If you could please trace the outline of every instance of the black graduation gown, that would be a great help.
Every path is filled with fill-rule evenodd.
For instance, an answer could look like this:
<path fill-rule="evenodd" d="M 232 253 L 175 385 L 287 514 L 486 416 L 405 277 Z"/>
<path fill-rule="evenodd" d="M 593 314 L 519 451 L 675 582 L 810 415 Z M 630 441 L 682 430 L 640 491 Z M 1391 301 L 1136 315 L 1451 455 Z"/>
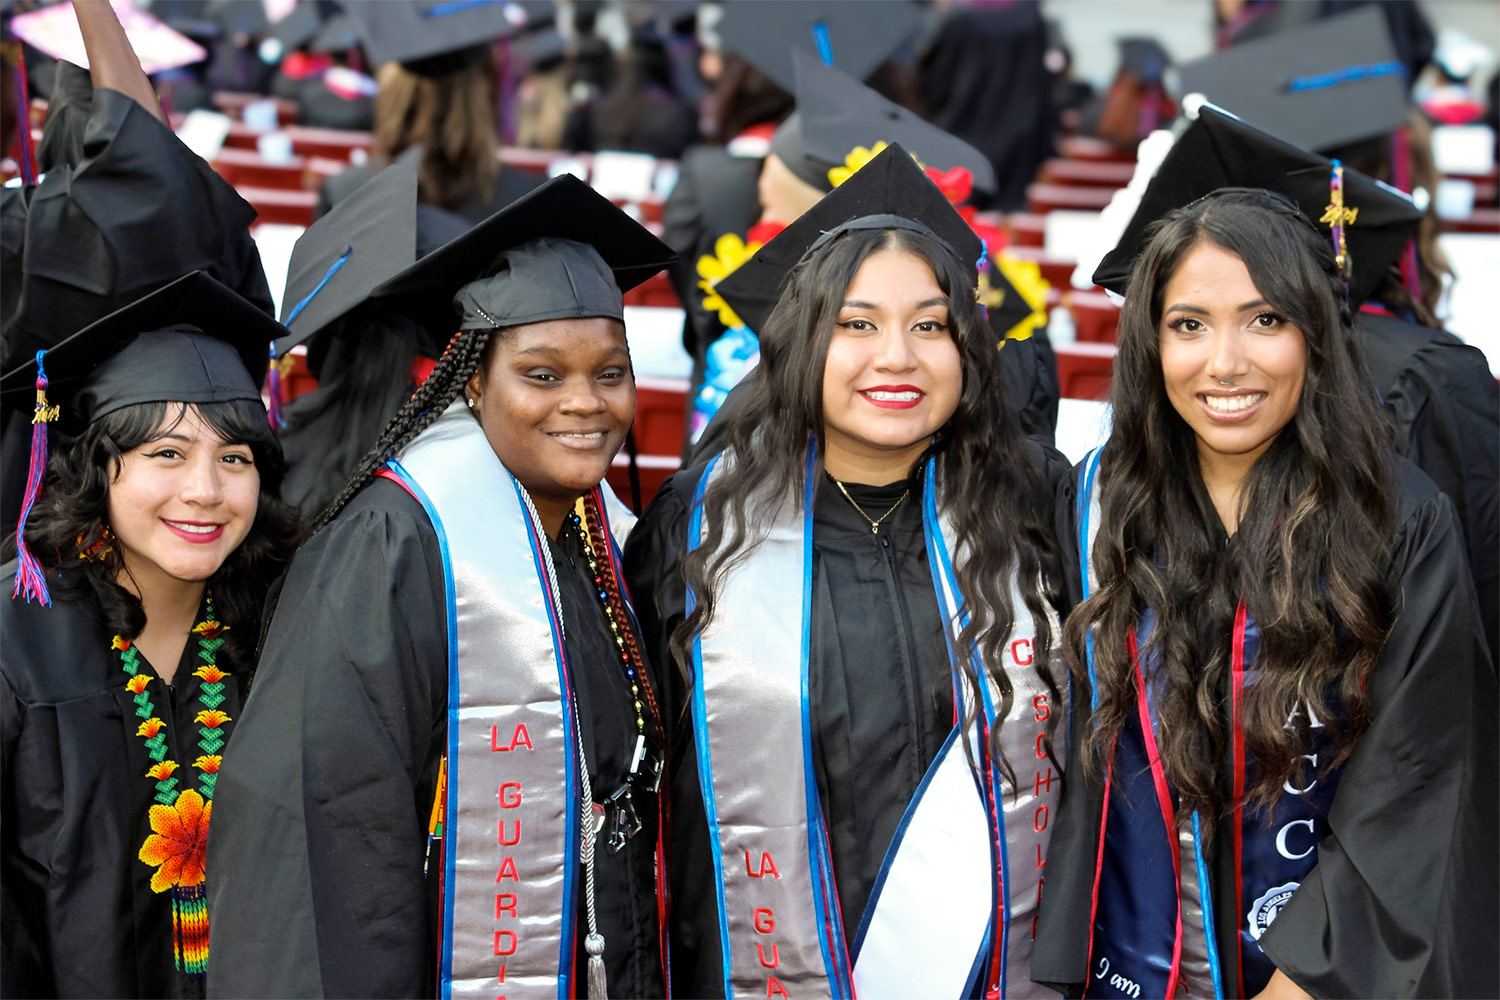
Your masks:
<path fill-rule="evenodd" d="M 153 762 L 137 730 L 141 721 L 107 630 L 90 604 L 57 599 L 51 608 L 10 599 L 16 563 L 3 567 L 5 596 L 0 606 L 0 845 L 0 995 L 11 997 L 203 997 L 206 978 L 175 971 L 171 896 L 149 888 L 155 868 L 139 860 L 138 852 L 152 831 L 148 818 L 157 784 L 145 774 Z M 179 763 L 178 779 L 192 775 L 198 749 L 198 644 L 189 640 L 170 687 L 143 666 L 155 715 L 166 724 L 168 758 Z M 220 709 L 237 720 L 248 681 L 246 669 L 221 662 L 230 677 Z M 198 787 L 187 777 L 177 787 Z M 231 734 L 233 720 L 220 728 Z"/>
<path fill-rule="evenodd" d="M 1315 996 L 1380 997 L 1411 996 L 1487 997 L 1500 995 L 1496 960 L 1497 843 L 1497 685 L 1483 643 L 1476 602 L 1467 582 L 1463 539 L 1450 502 L 1422 472 L 1402 462 L 1387 578 L 1403 604 L 1367 690 L 1374 719 L 1344 767 L 1329 815 L 1331 833 L 1318 845 L 1318 863 L 1259 940 L 1268 957 L 1300 987 Z M 1086 975 L 1102 788 L 1075 776 L 1066 786 L 1051 844 L 1032 971 L 1034 979 L 1076 992 Z M 1245 915 L 1234 913 L 1232 824 L 1222 822 L 1209 863 L 1225 983 L 1235 982 L 1235 930 Z M 1072 540 L 1075 476 L 1058 491 L 1060 534 Z M 1075 713 L 1070 747 L 1079 747 L 1086 713 Z M 1073 597 L 1078 597 L 1076 541 L 1070 542 Z"/>
<path fill-rule="evenodd" d="M 1467 544 L 1468 563 L 1473 577 L 1492 660 L 1500 656 L 1500 390 L 1483 353 L 1446 331 L 1363 311 L 1356 317 L 1364 354 L 1402 454 L 1427 474 L 1452 501 Z"/>
<path fill-rule="evenodd" d="M 828 830 L 847 941 L 854 938 L 885 855 L 906 808 L 954 723 L 950 662 L 925 547 L 919 489 L 915 488 L 876 533 L 827 477 L 819 485 L 814 504 L 811 652 L 809 670 L 814 770 Z M 626 571 L 646 642 L 662 673 L 673 677 L 672 851 L 669 857 L 672 891 L 671 929 L 673 994 L 687 997 L 722 996 L 723 979 L 712 856 L 698 780 L 688 691 L 680 671 L 670 669 L 669 635 L 683 621 L 685 585 L 676 564 L 687 547 L 688 507 L 700 473 L 691 470 L 670 478 L 648 509 L 626 547 Z M 846 484 L 852 497 L 876 519 L 902 495 L 906 482 L 880 487 Z M 1029 447 L 1030 456 L 1049 478 L 1066 474 L 1066 463 L 1051 449 Z"/>
<path fill-rule="evenodd" d="M 218 997 L 431 996 L 437 992 L 437 879 L 424 879 L 429 816 L 447 730 L 447 623 L 440 545 L 425 511 L 397 484 L 378 478 L 297 553 L 267 629 L 254 695 L 221 775 L 209 855 L 216 876 L 209 897 L 212 933 L 211 992 Z M 587 758 L 596 798 L 614 789 L 625 777 L 635 732 L 628 687 L 576 538 L 567 533 L 553 548 Z M 618 856 L 601 849 L 595 857 L 598 913 L 611 995 L 626 997 L 662 996 L 654 878 L 655 804 L 636 796 L 644 827 Z M 582 896 L 579 892 L 577 975 L 584 976 Z"/>
<path fill-rule="evenodd" d="M 828 827 L 847 938 L 852 941 L 888 847 L 908 803 L 953 726 L 953 703 L 948 655 L 926 555 L 919 495 L 914 490 L 876 534 L 826 478 L 815 501 L 810 680 L 815 774 Z M 678 720 L 671 766 L 673 819 L 671 939 L 674 995 L 693 997 L 722 996 L 723 980 L 712 856 L 698 780 L 687 690 L 678 682 L 672 712 Z M 652 504 L 627 546 L 626 570 L 649 649 L 657 662 L 668 662 L 667 639 L 683 617 L 684 583 L 674 564 L 685 550 L 693 476 L 678 476 L 669 481 Z M 904 482 L 884 487 L 849 485 L 851 495 L 876 518 L 908 488 Z"/>

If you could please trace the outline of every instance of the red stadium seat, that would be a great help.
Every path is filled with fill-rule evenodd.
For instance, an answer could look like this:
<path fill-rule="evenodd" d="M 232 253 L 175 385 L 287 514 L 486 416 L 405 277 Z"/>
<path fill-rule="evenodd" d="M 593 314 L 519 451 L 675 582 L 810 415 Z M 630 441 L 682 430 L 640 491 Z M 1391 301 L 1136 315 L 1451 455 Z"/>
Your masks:
<path fill-rule="evenodd" d="M 1011 239 L 1012 245 L 1029 246 L 1039 248 L 1045 246 L 1045 216 L 1031 213 L 1013 213 L 1006 218 L 1005 227 Z"/>
<path fill-rule="evenodd" d="M 1037 182 L 1027 186 L 1027 203 L 1029 212 L 1044 215 L 1054 210 L 1086 211 L 1097 212 L 1107 206 L 1115 191 L 1109 189 L 1069 186 Z"/>
<path fill-rule="evenodd" d="M 1113 344 L 1116 338 L 1116 330 L 1120 308 L 1102 291 L 1073 291 L 1070 296 L 1067 304 L 1075 325 L 1077 340 L 1081 342 Z"/>
<path fill-rule="evenodd" d="M 680 468 L 680 459 L 677 454 L 639 454 L 638 459 L 638 468 L 642 498 L 642 509 L 649 504 L 666 480 Z M 628 506 L 630 502 L 629 479 L 629 457 L 623 450 L 616 457 L 606 476 L 608 483 Z"/>
<path fill-rule="evenodd" d="M 257 222 L 262 223 L 298 225 L 305 227 L 312 224 L 318 195 L 315 191 L 301 190 L 292 191 L 250 186 L 237 186 L 238 193 L 254 207 L 258 213 Z"/>
<path fill-rule="evenodd" d="M 1116 351 L 1114 344 L 1074 343 L 1054 345 L 1058 368 L 1060 395 L 1065 398 L 1092 400 L 1108 400 L 1113 362 Z"/>
<path fill-rule="evenodd" d="M 1135 149 L 1122 149 L 1105 140 L 1091 137 L 1070 136 L 1059 141 L 1059 153 L 1063 159 L 1078 161 L 1135 163 L 1136 158 Z"/>
<path fill-rule="evenodd" d="M 214 93 L 212 99 L 216 108 L 238 121 L 242 120 L 243 111 L 246 105 L 268 99 L 275 100 L 277 108 L 278 122 L 283 125 L 291 125 L 296 123 L 298 108 L 296 102 L 284 99 L 268 98 L 261 94 L 220 91 Z"/>
<path fill-rule="evenodd" d="M 685 417 L 689 381 L 684 379 L 641 376 L 636 379 L 637 410 L 633 427 L 638 448 L 641 452 L 655 454 L 671 454 L 680 452 L 685 436 Z"/>
<path fill-rule="evenodd" d="M 1106 188 L 1112 190 L 1125 187 L 1133 175 L 1135 168 L 1134 163 L 1105 161 L 1079 161 L 1064 159 L 1051 159 L 1042 164 L 1038 177 L 1039 181 L 1067 186 Z"/>
<path fill-rule="evenodd" d="M 1449 219 L 1441 220 L 1441 229 L 1446 232 L 1493 234 L 1500 233 L 1500 209 L 1490 208 L 1475 208 L 1466 219 L 1455 220 Z"/>
<path fill-rule="evenodd" d="M 1076 262 L 1048 256 L 1042 247 L 1014 244 L 1006 248 L 1005 253 L 1018 260 L 1033 262 L 1039 266 L 1043 278 L 1054 288 L 1070 288 L 1071 275 L 1076 266 Z"/>
<path fill-rule="evenodd" d="M 306 188 L 307 161 L 303 157 L 294 156 L 284 163 L 272 163 L 265 160 L 255 150 L 224 148 L 214 158 L 213 167 L 229 184 L 292 191 L 299 191 Z"/>
<path fill-rule="evenodd" d="M 665 272 L 660 272 L 635 288 L 625 293 L 623 299 L 625 305 L 676 308 L 681 308 L 681 303 Z M 655 231 L 659 234 L 659 222 Z M 651 223 L 646 227 L 651 229 Z"/>

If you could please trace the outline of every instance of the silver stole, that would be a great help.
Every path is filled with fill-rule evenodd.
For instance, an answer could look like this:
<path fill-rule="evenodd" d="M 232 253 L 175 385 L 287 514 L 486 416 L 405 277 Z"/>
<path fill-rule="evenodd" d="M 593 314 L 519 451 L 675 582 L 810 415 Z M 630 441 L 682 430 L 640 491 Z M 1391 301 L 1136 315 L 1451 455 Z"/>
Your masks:
<path fill-rule="evenodd" d="M 1054 706 L 1032 666 L 1034 625 L 1013 586 L 1016 623 L 1004 657 L 1015 698 L 1002 730 L 1003 749 L 1020 788 L 1009 785 L 981 749 L 981 726 L 956 726 L 916 792 L 890 845 L 855 941 L 845 942 L 830 850 L 812 766 L 807 664 L 811 577 L 811 486 L 799 510 L 789 503 L 772 519 L 767 537 L 721 584 L 713 622 L 694 647 L 693 711 L 699 771 L 714 851 L 726 996 L 861 997 L 959 996 L 974 979 L 993 977 L 1010 996 L 1053 995 L 1029 983 L 1031 932 L 1060 779 L 1041 742 Z M 937 513 L 935 474 L 928 467 L 923 520 L 939 606 L 951 624 L 950 651 L 958 637 L 960 598 L 952 569 L 953 527 Z M 981 713 L 985 732 L 993 725 L 999 691 L 987 683 Z M 688 539 L 693 547 L 702 539 L 701 506 L 695 501 Z M 968 708 L 974 693 L 955 675 L 955 690 Z M 698 499 L 719 468 L 717 459 L 699 484 Z M 976 775 L 960 740 L 966 738 L 980 767 Z M 1005 829 L 996 829 L 996 801 Z"/>
<path fill-rule="evenodd" d="M 425 507 L 443 550 L 448 612 L 448 773 L 442 869 L 442 937 L 438 985 L 442 997 L 572 997 L 579 834 L 575 719 L 569 673 L 540 548 L 548 543 L 533 530 L 516 482 L 499 460 L 463 402 L 456 402 L 388 465 Z M 606 515 L 623 535 L 634 520 L 605 488 Z"/>

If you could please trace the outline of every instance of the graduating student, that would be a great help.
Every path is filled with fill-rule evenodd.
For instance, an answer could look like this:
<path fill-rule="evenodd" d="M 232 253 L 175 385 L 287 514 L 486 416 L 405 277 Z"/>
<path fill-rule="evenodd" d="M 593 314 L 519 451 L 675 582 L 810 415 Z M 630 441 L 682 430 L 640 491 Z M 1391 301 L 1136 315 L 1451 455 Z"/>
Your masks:
<path fill-rule="evenodd" d="M 619 569 L 619 549 L 634 519 L 601 482 L 634 416 L 634 385 L 623 326 L 622 294 L 666 265 L 671 251 L 585 184 L 568 175 L 555 179 L 374 290 L 414 313 L 456 311 L 457 333 L 428 379 L 396 415 L 295 559 L 268 628 L 254 694 L 220 783 L 222 837 L 209 850 L 225 877 L 214 888 L 214 993 L 227 996 L 602 996 L 605 983 L 618 996 L 661 996 L 664 990 L 657 776 L 664 738 L 661 716 Z"/>
<path fill-rule="evenodd" d="M 284 330 L 253 306 L 198 271 L 79 331 L 0 380 L 6 406 L 30 409 L 39 419 L 19 557 L 0 570 L 8 596 L 0 606 L 0 933 L 0 992 L 7 996 L 203 997 L 208 950 L 204 849 L 219 767 L 247 691 L 265 592 L 290 558 L 298 531 L 294 515 L 277 501 L 281 459 L 258 392 L 268 343 Z M 54 422 L 73 437 L 55 441 L 45 479 L 47 427 Z"/>
<path fill-rule="evenodd" d="M 369 162 L 330 177 L 320 190 L 318 212 L 320 216 L 411 147 L 421 147 L 419 170 L 421 201 L 478 223 L 537 186 L 543 180 L 535 173 L 504 167 L 499 163 L 498 98 L 492 42 L 516 31 L 509 18 L 519 5 L 484 2 L 432 3 L 419 0 L 385 0 L 347 5 L 346 14 L 354 20 L 376 72 L 379 89 L 375 99 L 374 154 Z"/>
<path fill-rule="evenodd" d="M 1130 272 L 1114 374 L 1112 437 L 1082 464 L 1059 505 L 1075 545 L 1078 604 L 1063 633 L 1079 704 L 1070 742 L 1069 783 L 1057 826 L 1032 975 L 1090 996 L 1487 996 L 1496 993 L 1496 762 L 1496 689 L 1453 504 L 1425 475 L 1393 454 L 1348 312 L 1369 284 L 1356 234 L 1378 255 L 1405 201 L 1387 188 L 1260 134 L 1207 105 L 1158 172 L 1128 232 L 1095 277 L 1109 288 L 1122 267 Z M 1297 199 L 1259 189 L 1225 188 L 1180 205 L 1232 163 L 1249 162 Z"/>
<path fill-rule="evenodd" d="M 738 310 L 784 280 L 786 290 L 763 324 L 761 373 L 727 423 L 727 449 L 703 472 L 680 472 L 661 492 L 629 543 L 627 570 L 650 650 L 676 659 L 688 683 L 672 712 L 682 719 L 673 756 L 673 990 L 687 996 L 756 995 L 965 996 L 994 989 L 1013 996 L 1047 995 L 1029 981 L 1032 926 L 1061 777 L 1048 737 L 1067 711 L 1050 646 L 1059 629 L 1048 599 L 1052 540 L 1048 470 L 1061 472 L 1054 452 L 1025 441 L 1006 399 L 995 346 L 974 297 L 979 239 L 900 145 L 891 145 L 720 285 Z"/>
<path fill-rule="evenodd" d="M 370 295 L 374 288 L 411 265 L 416 259 L 462 234 L 469 227 L 463 219 L 419 202 L 416 151 L 409 151 L 309 228 L 297 241 L 290 258 L 282 318 L 291 333 L 276 343 L 277 356 L 285 357 L 297 344 L 305 343 L 308 369 L 320 384 L 281 410 L 281 438 L 289 466 L 282 497 L 313 518 L 338 493 L 391 418 L 432 369 L 451 333 L 452 317 L 431 329 Z"/>
<path fill-rule="evenodd" d="M 1370 373 L 1383 403 L 1382 414 L 1395 430 L 1401 453 L 1428 475 L 1452 499 L 1462 527 L 1492 655 L 1500 654 L 1500 391 L 1482 352 L 1442 329 L 1432 314 L 1447 266 L 1436 243 L 1438 224 L 1429 190 L 1428 207 L 1411 221 L 1398 244 L 1372 270 L 1355 318 Z M 1184 92 L 1200 92 L 1214 103 L 1288 143 L 1332 157 L 1406 191 L 1413 191 L 1421 176 L 1413 169 L 1417 138 L 1409 131 L 1410 83 L 1402 71 L 1411 37 L 1394 37 L 1387 22 L 1396 4 L 1376 4 L 1250 42 L 1180 68 Z M 1232 168 L 1242 173 L 1260 170 L 1261 165 L 1248 160 Z M 1351 217 L 1349 230 L 1357 238 L 1366 222 Z M 1304 211 L 1316 220 L 1322 208 L 1304 205 Z"/>
<path fill-rule="evenodd" d="M 0 371 L 12 371 L 43 350 L 190 271 L 203 269 L 269 315 L 274 309 L 257 250 L 248 232 L 256 211 L 173 134 L 110 4 L 87 2 L 75 7 L 91 70 L 59 62 L 53 103 L 38 151 L 39 175 L 18 186 L 0 189 L 0 298 Z M 0 415 L 0 525 L 8 534 L 17 524 L 26 466 L 29 415 Z"/>

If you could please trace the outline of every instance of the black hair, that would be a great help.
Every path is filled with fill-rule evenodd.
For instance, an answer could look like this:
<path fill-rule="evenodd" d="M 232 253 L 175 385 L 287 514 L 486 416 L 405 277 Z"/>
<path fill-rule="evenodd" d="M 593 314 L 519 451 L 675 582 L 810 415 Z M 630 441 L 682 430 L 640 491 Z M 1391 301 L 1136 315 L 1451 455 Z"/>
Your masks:
<path fill-rule="evenodd" d="M 670 647 L 681 665 L 688 662 L 691 643 L 712 621 L 723 576 L 753 549 L 765 527 L 753 514 L 802 494 L 809 436 L 818 444 L 814 488 L 822 488 L 823 431 L 822 390 L 827 351 L 847 289 L 866 258 L 879 251 L 907 252 L 928 263 L 949 302 L 949 326 L 961 357 L 963 383 L 957 409 L 911 469 L 913 492 L 921 491 L 921 471 L 928 457 L 937 460 L 937 481 L 956 530 L 956 574 L 971 618 L 954 645 L 959 649 L 975 648 L 1000 696 L 995 715 L 1004 720 L 1013 702 L 1013 684 L 1001 664 L 1016 616 L 1011 597 L 1013 578 L 1036 628 L 1034 668 L 1055 703 L 1058 691 L 1050 671 L 1052 637 L 1047 600 L 1056 598 L 1056 548 L 1049 491 L 1027 455 L 1018 420 L 1005 403 L 994 337 L 973 294 L 975 271 L 935 236 L 904 229 L 843 231 L 809 254 L 791 271 L 786 290 L 763 325 L 758 378 L 747 384 L 749 398 L 729 416 L 724 439 L 734 460 L 703 494 L 705 541 L 680 564 L 686 583 L 697 597 L 697 606 L 673 634 Z M 960 666 L 971 690 L 978 683 L 966 656 Z M 999 726 L 992 731 L 992 750 L 998 758 Z"/>
<path fill-rule="evenodd" d="M 225 634 L 224 661 L 242 669 L 252 669 L 267 590 L 288 564 L 301 536 L 301 523 L 294 509 L 280 501 L 279 492 L 285 469 L 280 447 L 258 400 L 237 400 L 214 403 L 149 402 L 123 407 L 92 421 L 80 434 L 53 451 L 41 497 L 28 518 L 25 534 L 27 545 L 49 571 L 49 587 L 55 596 L 92 603 L 106 631 L 135 639 L 146 625 L 145 612 L 137 596 L 116 582 L 125 567 L 117 546 L 97 544 L 106 537 L 110 485 L 118 476 L 124 454 L 172 430 L 192 409 L 223 442 L 248 445 L 260 478 L 257 511 L 247 536 L 207 582 L 219 619 L 232 627 Z M 97 557 L 83 557 L 97 546 Z"/>
<path fill-rule="evenodd" d="M 1100 462 L 1101 527 L 1092 551 L 1099 585 L 1065 622 L 1064 645 L 1077 684 L 1089 685 L 1084 646 L 1091 634 L 1099 708 L 1089 723 L 1084 767 L 1100 771 L 1138 700 L 1138 683 L 1125 638 L 1149 607 L 1158 617 L 1140 657 L 1159 656 L 1162 682 L 1158 705 L 1160 757 L 1186 812 L 1198 809 L 1210 825 L 1229 807 L 1219 783 L 1232 742 L 1222 717 L 1237 604 L 1242 599 L 1262 631 L 1254 684 L 1247 686 L 1241 716 L 1248 751 L 1258 765 L 1248 800 L 1272 804 L 1302 761 L 1310 735 L 1304 705 L 1318 706 L 1335 751 L 1320 762 L 1329 769 L 1346 759 L 1367 721 L 1364 686 L 1377 661 L 1394 613 L 1383 569 L 1393 519 L 1390 445 L 1359 350 L 1340 276 L 1327 238 L 1287 202 L 1263 191 L 1224 190 L 1169 213 L 1148 229 L 1121 312 L 1112 390 L 1113 430 Z M 1224 549 L 1199 466 L 1196 437 L 1166 397 L 1159 334 L 1166 286 L 1190 251 L 1207 244 L 1238 255 L 1268 306 L 1300 330 L 1306 345 L 1306 370 L 1296 412 L 1252 467 L 1243 484 L 1234 544 Z"/>

